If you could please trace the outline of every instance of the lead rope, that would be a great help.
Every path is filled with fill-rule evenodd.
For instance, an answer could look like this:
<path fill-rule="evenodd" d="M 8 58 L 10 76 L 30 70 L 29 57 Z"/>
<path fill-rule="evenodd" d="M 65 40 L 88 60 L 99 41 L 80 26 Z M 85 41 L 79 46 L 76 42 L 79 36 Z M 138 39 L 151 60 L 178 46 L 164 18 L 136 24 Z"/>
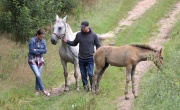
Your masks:
<path fill-rule="evenodd" d="M 73 56 L 77 58 L 78 60 L 78 57 L 74 54 L 70 48 L 71 47 L 67 44 L 68 49 L 69 49 Z"/>

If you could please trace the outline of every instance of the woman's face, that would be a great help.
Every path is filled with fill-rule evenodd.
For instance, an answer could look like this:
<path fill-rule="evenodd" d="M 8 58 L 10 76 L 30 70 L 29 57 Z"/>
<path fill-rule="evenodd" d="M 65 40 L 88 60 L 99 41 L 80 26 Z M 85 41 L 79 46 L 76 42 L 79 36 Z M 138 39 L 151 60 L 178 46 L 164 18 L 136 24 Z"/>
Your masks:
<path fill-rule="evenodd" d="M 42 34 L 37 36 L 38 38 L 38 40 L 40 40 L 44 39 L 45 35 L 46 34 Z"/>

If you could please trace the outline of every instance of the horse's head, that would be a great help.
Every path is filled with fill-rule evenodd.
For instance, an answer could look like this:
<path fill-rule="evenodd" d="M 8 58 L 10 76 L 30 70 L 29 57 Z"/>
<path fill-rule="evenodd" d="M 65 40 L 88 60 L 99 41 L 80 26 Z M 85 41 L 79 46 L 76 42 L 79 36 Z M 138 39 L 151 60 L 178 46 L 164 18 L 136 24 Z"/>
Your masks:
<path fill-rule="evenodd" d="M 154 63 L 159 70 L 160 68 L 163 63 L 162 49 L 161 47 L 161 49 L 156 51 L 154 61 Z"/>
<path fill-rule="evenodd" d="M 66 17 L 68 16 L 66 16 L 62 19 L 61 17 L 60 19 L 58 15 L 56 15 L 56 21 L 53 27 L 53 35 L 52 33 L 51 43 L 55 45 L 57 44 L 58 39 L 60 39 L 65 36 L 66 32 Z"/>

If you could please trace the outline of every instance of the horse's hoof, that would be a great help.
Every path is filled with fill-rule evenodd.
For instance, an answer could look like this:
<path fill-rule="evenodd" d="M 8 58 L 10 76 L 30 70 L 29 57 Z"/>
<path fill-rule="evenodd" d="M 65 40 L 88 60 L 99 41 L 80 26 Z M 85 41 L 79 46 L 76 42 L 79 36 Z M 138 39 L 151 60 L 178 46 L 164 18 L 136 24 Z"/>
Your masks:
<path fill-rule="evenodd" d="M 133 97 L 136 98 L 138 98 L 138 96 Z"/>
<path fill-rule="evenodd" d="M 64 91 L 64 92 L 68 92 L 69 90 L 69 88 L 65 88 Z"/>
<path fill-rule="evenodd" d="M 99 92 L 97 91 L 95 93 L 97 96 Z"/>
<path fill-rule="evenodd" d="M 64 90 L 64 92 L 68 92 L 70 90 Z"/>
<path fill-rule="evenodd" d="M 88 86 L 84 86 L 84 90 L 87 92 L 91 91 L 90 90 L 89 86 L 87 85 Z"/>
<path fill-rule="evenodd" d="M 76 88 L 76 91 L 79 91 L 79 88 Z"/>
<path fill-rule="evenodd" d="M 125 97 L 125 100 L 129 100 L 129 97 Z"/>

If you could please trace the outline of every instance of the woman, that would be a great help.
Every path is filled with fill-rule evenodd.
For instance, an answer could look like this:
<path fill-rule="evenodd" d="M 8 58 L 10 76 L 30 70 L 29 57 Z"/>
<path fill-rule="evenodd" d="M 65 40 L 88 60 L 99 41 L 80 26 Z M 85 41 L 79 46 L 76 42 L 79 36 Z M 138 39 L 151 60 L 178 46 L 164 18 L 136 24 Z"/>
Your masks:
<path fill-rule="evenodd" d="M 46 42 L 44 38 L 45 36 L 45 31 L 42 29 L 40 29 L 36 32 L 35 37 L 31 38 L 29 44 L 29 45 L 28 62 L 30 67 L 34 73 L 36 77 L 35 94 L 38 95 L 40 91 L 47 96 L 50 96 L 50 93 L 44 90 L 44 87 L 41 76 L 43 65 L 44 63 L 43 54 L 45 54 L 47 50 L 46 47 Z"/>

